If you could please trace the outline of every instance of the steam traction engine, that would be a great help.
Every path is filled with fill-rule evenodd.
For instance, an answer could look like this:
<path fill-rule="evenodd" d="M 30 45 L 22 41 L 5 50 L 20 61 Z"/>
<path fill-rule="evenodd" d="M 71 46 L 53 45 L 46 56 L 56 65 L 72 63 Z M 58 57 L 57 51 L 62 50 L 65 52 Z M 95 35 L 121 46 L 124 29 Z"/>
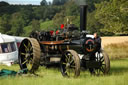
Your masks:
<path fill-rule="evenodd" d="M 81 7 L 80 20 L 80 33 L 78 30 L 75 26 L 70 24 L 65 27 L 59 34 L 54 34 L 54 35 L 50 32 L 33 32 L 30 37 L 32 38 L 27 38 L 22 41 L 19 50 L 19 62 L 21 69 L 25 69 L 27 68 L 29 72 L 34 73 L 38 68 L 40 64 L 40 63 L 44 65 L 57 63 L 60 64 L 61 72 L 63 76 L 72 76 L 76 77 L 80 75 L 80 67 L 82 67 L 88 69 L 89 69 L 90 73 L 98 75 L 101 74 L 107 74 L 109 71 L 110 67 L 110 63 L 109 58 L 105 52 L 99 48 L 97 44 L 96 44 L 92 35 L 88 35 L 85 30 L 86 30 L 86 24 L 87 7 L 86 5 L 82 5 Z"/>

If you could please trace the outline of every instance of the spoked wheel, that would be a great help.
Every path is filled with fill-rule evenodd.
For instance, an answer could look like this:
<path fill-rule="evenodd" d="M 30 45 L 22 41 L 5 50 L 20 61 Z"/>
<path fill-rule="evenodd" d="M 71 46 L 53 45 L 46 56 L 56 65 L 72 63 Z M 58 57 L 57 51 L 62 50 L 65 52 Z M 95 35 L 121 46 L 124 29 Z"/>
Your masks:
<path fill-rule="evenodd" d="M 64 52 L 63 56 L 62 56 L 60 64 L 61 66 L 61 72 L 63 76 L 70 77 L 78 77 L 80 74 L 80 60 L 78 55 L 76 51 L 72 50 L 66 50 L 68 51 Z"/>
<path fill-rule="evenodd" d="M 18 57 L 19 61 L 19 64 L 21 69 L 24 70 L 22 69 L 27 69 L 30 73 L 34 73 L 38 68 L 40 64 L 40 55 L 41 55 L 40 51 L 41 53 L 40 46 L 37 40 L 33 38 L 27 38 L 25 39 L 21 42 L 21 44 L 19 50 L 19 59 Z"/>
<path fill-rule="evenodd" d="M 96 55 L 96 61 L 99 62 L 100 62 L 100 67 L 98 68 L 91 69 L 90 72 L 95 75 L 103 75 L 108 74 L 108 73 L 110 69 L 110 62 L 109 57 L 106 53 L 106 52 L 102 50 L 101 52 L 97 52 Z"/>

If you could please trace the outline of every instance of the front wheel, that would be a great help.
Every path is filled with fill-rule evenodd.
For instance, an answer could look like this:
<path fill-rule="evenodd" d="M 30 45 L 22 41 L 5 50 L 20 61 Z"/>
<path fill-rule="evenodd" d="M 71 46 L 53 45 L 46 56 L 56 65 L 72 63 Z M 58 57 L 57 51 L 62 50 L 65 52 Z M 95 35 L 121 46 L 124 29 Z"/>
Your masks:
<path fill-rule="evenodd" d="M 72 50 L 67 50 L 67 52 L 66 50 L 62 56 L 60 64 L 61 66 L 61 72 L 63 76 L 70 77 L 78 77 L 80 74 L 80 60 L 78 55 L 76 51 Z"/>
<path fill-rule="evenodd" d="M 89 69 L 91 73 L 92 74 L 99 75 L 104 74 L 102 75 L 107 74 L 108 74 L 108 73 L 110 69 L 110 62 L 109 57 L 105 51 L 101 50 L 100 52 L 97 52 L 95 56 L 96 56 L 96 61 L 100 63 L 100 67 L 98 68 Z"/>

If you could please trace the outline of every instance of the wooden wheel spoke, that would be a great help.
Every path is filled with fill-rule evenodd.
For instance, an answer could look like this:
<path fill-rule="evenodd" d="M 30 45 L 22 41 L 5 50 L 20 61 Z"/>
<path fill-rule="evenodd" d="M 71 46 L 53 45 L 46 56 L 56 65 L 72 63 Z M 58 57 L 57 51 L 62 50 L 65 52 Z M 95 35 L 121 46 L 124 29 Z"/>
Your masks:
<path fill-rule="evenodd" d="M 30 58 L 30 61 L 34 60 L 32 59 L 34 58 Z"/>
<path fill-rule="evenodd" d="M 110 63 L 109 56 L 102 50 L 99 55 L 97 53 L 96 56 L 96 62 L 97 60 L 100 64 L 100 68 L 94 70 L 94 71 L 96 75 L 101 74 L 105 74 L 109 72 L 110 67 Z M 93 75 L 93 72 L 91 70 L 90 71 Z"/>
<path fill-rule="evenodd" d="M 32 68 L 32 64 L 28 63 L 27 65 L 27 69 L 30 70 Z"/>
<path fill-rule="evenodd" d="M 68 62 L 68 57 L 65 53 L 66 58 L 65 59 L 66 62 Z"/>
<path fill-rule="evenodd" d="M 80 68 L 80 63 L 79 56 L 76 54 L 78 53 L 73 50 L 67 50 L 63 56 L 61 60 L 61 71 L 63 76 L 74 77 L 78 77 L 80 73 L 80 70 L 79 72 Z M 77 69 L 74 68 L 78 67 L 77 68 Z"/>
<path fill-rule="evenodd" d="M 28 47 L 24 44 L 23 44 L 25 48 L 26 53 L 28 51 Z"/>
<path fill-rule="evenodd" d="M 100 57 L 100 60 L 104 59 L 103 58 L 103 57 L 104 56 Z"/>
<path fill-rule="evenodd" d="M 32 51 L 33 48 L 32 47 L 29 41 L 28 44 L 29 51 Z"/>
<path fill-rule="evenodd" d="M 74 76 L 73 73 L 74 75 L 74 71 L 75 67 L 76 66 L 70 65 L 70 67 L 66 67 L 66 69 L 65 74 L 66 72 L 69 77 Z"/>
<path fill-rule="evenodd" d="M 61 64 L 66 65 L 67 63 L 62 62 L 64 63 Z"/>
<path fill-rule="evenodd" d="M 75 64 L 74 60 L 72 60 L 71 59 L 70 64 Z"/>
<path fill-rule="evenodd" d="M 67 68 L 65 72 L 69 77 L 70 74 Z"/>
<path fill-rule="evenodd" d="M 25 58 L 23 59 L 28 60 L 28 57 L 30 56 L 25 56 Z"/>
<path fill-rule="evenodd" d="M 26 60 L 21 64 L 24 64 L 28 62 L 28 60 Z"/>
<path fill-rule="evenodd" d="M 23 40 L 22 41 L 19 48 L 20 55 L 19 56 L 19 61 L 21 62 L 19 62 L 21 69 L 28 68 L 26 69 L 30 70 L 31 73 L 34 73 L 38 68 L 40 64 L 39 65 L 41 53 L 40 46 L 39 42 L 35 39 L 33 38 L 26 38 Z"/>
<path fill-rule="evenodd" d="M 27 55 L 25 53 L 21 53 L 21 55 Z"/>
<path fill-rule="evenodd" d="M 26 55 L 24 59 L 27 60 L 28 56 L 26 58 Z"/>
<path fill-rule="evenodd" d="M 30 51 L 32 51 L 32 49 L 34 48 L 30 47 Z"/>
<path fill-rule="evenodd" d="M 66 69 L 64 73 L 67 73 L 67 69 Z"/>
<path fill-rule="evenodd" d="M 100 61 L 103 62 L 104 62 L 104 58 L 103 60 Z"/>
<path fill-rule="evenodd" d="M 102 63 L 103 67 L 104 66 L 106 65 Z"/>
<path fill-rule="evenodd" d="M 30 53 L 30 55 L 33 55 L 33 53 Z"/>
<path fill-rule="evenodd" d="M 28 47 L 31 47 L 30 42 L 28 42 Z"/>
<path fill-rule="evenodd" d="M 69 62 L 72 58 L 72 55 L 70 53 L 69 58 Z"/>
<path fill-rule="evenodd" d="M 102 66 L 100 69 L 104 74 L 105 70 Z"/>
<path fill-rule="evenodd" d="M 70 62 L 70 54 L 68 57 L 68 62 Z"/>

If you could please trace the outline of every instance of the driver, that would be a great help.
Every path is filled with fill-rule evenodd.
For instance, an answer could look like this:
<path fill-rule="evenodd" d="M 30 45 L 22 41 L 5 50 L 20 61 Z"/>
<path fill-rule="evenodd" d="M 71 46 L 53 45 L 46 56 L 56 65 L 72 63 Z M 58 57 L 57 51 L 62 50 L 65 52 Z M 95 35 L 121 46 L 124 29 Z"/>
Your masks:
<path fill-rule="evenodd" d="M 94 32 L 94 43 L 95 41 L 97 51 L 99 51 L 101 47 L 101 39 L 96 32 L 95 34 Z"/>

